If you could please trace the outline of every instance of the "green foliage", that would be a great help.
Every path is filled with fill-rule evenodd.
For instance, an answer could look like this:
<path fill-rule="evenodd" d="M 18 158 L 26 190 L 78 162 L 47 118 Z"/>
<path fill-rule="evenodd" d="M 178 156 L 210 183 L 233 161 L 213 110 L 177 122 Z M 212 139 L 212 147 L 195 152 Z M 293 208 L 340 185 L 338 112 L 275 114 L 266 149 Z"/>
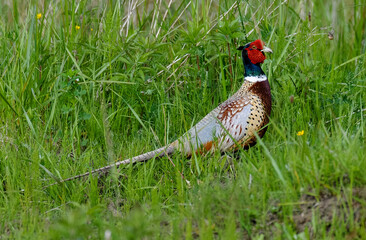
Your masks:
<path fill-rule="evenodd" d="M 365 5 L 361 0 L 347 1 L 191 1 L 51 1 L 6 1 L 0 5 L 0 214 L 0 238 L 78 239 L 203 238 L 243 239 L 286 238 L 365 238 L 366 205 L 365 198 L 366 139 L 365 135 L 366 37 Z M 262 38 L 275 53 L 268 55 L 263 67 L 269 78 L 274 102 L 269 129 L 263 139 L 253 148 L 222 156 L 216 152 L 187 159 L 179 153 L 172 156 L 122 168 L 107 177 L 94 176 L 45 189 L 43 187 L 60 179 L 83 173 L 121 158 L 128 158 L 162 146 L 176 139 L 240 87 L 243 79 L 243 65 L 237 47 L 258 38 Z M 296 136 L 303 129 L 304 135 Z"/>

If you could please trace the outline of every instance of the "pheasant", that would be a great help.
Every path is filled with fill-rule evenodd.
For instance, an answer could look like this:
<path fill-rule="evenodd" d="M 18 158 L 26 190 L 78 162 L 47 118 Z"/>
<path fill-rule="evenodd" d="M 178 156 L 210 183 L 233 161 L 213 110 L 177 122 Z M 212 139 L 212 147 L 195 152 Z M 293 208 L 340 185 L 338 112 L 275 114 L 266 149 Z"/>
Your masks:
<path fill-rule="evenodd" d="M 131 163 L 146 161 L 155 157 L 162 157 L 173 153 L 179 151 L 183 153 L 188 157 L 195 153 L 199 153 L 203 151 L 219 151 L 224 152 L 230 150 L 236 150 L 241 147 L 246 148 L 255 145 L 256 141 L 255 132 L 261 138 L 266 132 L 272 105 L 270 87 L 268 80 L 260 65 L 267 59 L 264 53 L 268 52 L 272 53 L 272 50 L 264 45 L 265 44 L 259 39 L 238 48 L 242 53 L 242 58 L 245 70 L 244 78 L 244 82 L 239 90 L 228 99 L 208 114 L 192 128 L 175 141 L 168 145 L 150 152 L 149 152 L 93 170 L 88 172 L 59 181 L 51 185 L 84 177 L 99 172 L 104 172 L 108 171 L 112 168 Z"/>

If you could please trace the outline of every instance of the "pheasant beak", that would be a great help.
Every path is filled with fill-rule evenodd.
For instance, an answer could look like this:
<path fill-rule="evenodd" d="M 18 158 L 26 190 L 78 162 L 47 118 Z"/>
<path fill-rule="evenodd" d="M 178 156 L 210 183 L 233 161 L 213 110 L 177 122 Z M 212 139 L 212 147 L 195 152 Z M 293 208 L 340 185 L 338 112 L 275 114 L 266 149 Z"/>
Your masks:
<path fill-rule="evenodd" d="M 269 48 L 265 46 L 264 47 L 261 51 L 265 53 L 270 52 L 268 53 L 273 53 L 273 51 Z"/>

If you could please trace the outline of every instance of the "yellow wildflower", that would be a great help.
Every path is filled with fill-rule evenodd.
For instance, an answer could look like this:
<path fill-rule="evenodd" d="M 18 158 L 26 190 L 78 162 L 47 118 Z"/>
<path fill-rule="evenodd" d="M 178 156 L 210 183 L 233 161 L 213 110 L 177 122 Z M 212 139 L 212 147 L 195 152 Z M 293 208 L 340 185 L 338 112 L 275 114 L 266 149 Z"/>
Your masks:
<path fill-rule="evenodd" d="M 80 28 L 80 26 L 76 25 L 75 28 L 77 30 L 81 29 Z"/>
<path fill-rule="evenodd" d="M 42 18 L 42 14 L 40 13 L 39 12 L 36 16 L 38 20 L 39 19 Z"/>
<path fill-rule="evenodd" d="M 93 31 L 93 28 L 89 29 L 92 31 Z"/>
<path fill-rule="evenodd" d="M 297 136 L 301 136 L 304 135 L 304 130 L 300 130 L 302 131 L 297 132 Z"/>

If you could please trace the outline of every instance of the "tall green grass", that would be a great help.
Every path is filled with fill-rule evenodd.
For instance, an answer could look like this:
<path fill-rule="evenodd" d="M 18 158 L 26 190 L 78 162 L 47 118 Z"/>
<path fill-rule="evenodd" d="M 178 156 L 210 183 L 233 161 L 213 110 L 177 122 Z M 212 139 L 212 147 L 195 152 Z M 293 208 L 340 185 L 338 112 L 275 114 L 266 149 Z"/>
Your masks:
<path fill-rule="evenodd" d="M 366 4 L 362 1 L 223 1 L 119 1 L 15 1 L 5 0 L 0 6 L 0 238 L 65 239 L 108 238 L 110 232 L 113 239 L 166 238 L 236 239 L 251 238 L 339 238 L 352 237 L 365 238 L 366 198 L 354 193 L 366 187 L 365 115 L 366 96 L 365 92 Z M 60 178 L 65 178 L 163 146 L 177 138 L 239 88 L 243 80 L 243 67 L 237 47 L 259 37 L 274 51 L 262 67 L 269 77 L 274 102 L 269 129 L 263 139 L 254 148 L 221 156 L 217 152 L 187 159 L 179 153 L 170 157 L 124 167 L 107 177 L 92 177 L 43 189 Z M 338 200 L 338 207 L 326 210 L 334 213 L 327 221 L 322 214 L 325 210 L 315 206 L 311 218 L 300 231 L 297 219 L 301 214 L 305 196 L 311 196 L 320 203 L 329 195 Z M 334 40 L 329 40 L 329 33 L 334 35 Z M 303 129 L 304 135 L 296 136 Z"/>

